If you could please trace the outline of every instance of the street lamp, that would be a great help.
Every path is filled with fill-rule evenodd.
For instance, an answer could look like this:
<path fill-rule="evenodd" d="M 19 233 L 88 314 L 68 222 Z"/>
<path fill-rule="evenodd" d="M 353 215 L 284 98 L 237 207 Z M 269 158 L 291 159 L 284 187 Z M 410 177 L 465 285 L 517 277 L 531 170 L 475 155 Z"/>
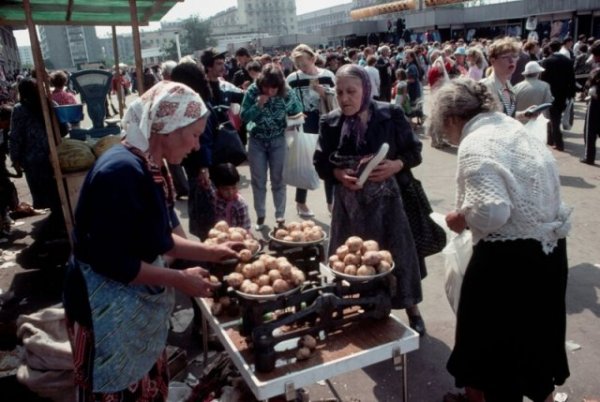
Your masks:
<path fill-rule="evenodd" d="M 175 31 L 175 40 L 177 53 L 178 59 L 178 61 L 181 60 L 181 53 L 179 37 L 179 32 L 177 31 Z"/>

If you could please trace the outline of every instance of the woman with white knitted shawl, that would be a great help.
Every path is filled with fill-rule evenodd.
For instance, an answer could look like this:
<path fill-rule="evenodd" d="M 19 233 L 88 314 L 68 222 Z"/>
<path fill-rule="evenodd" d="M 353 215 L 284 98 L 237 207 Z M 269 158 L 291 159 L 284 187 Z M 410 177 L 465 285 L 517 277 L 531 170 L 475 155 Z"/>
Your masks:
<path fill-rule="evenodd" d="M 566 326 L 565 297 L 568 269 L 565 238 L 570 227 L 569 218 L 570 211 L 560 200 L 560 183 L 555 161 L 545 144 L 527 131 L 522 124 L 500 112 L 499 105 L 485 85 L 466 78 L 453 80 L 437 90 L 431 109 L 437 111 L 430 124 L 445 135 L 449 143 L 459 144 L 457 182 L 456 211 L 448 214 L 446 218 L 449 228 L 459 233 L 468 227 L 473 233 L 473 254 L 465 273 L 458 310 L 455 345 L 447 366 L 458 387 L 466 387 L 472 401 L 484 397 L 486 402 L 522 401 L 524 395 L 536 402 L 552 402 L 554 386 L 562 384 L 570 374 L 564 345 Z"/>

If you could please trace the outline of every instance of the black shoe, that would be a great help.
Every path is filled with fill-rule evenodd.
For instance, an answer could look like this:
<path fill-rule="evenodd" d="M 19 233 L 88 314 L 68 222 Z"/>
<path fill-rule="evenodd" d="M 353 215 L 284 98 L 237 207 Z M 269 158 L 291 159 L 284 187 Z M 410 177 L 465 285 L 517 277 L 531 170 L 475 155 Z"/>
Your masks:
<path fill-rule="evenodd" d="M 409 323 L 410 327 L 418 333 L 421 337 L 425 335 L 426 331 L 425 325 L 423 320 L 421 316 L 419 315 L 410 315 L 408 316 L 409 320 Z"/>
<path fill-rule="evenodd" d="M 258 217 L 257 220 L 255 227 L 256 230 L 259 231 L 263 229 L 265 225 L 264 226 L 265 218 L 266 217 Z"/>
<path fill-rule="evenodd" d="M 581 161 L 579 162 L 590 165 L 594 165 L 595 164 L 594 161 L 587 161 L 586 159 L 582 158 L 578 160 Z"/>

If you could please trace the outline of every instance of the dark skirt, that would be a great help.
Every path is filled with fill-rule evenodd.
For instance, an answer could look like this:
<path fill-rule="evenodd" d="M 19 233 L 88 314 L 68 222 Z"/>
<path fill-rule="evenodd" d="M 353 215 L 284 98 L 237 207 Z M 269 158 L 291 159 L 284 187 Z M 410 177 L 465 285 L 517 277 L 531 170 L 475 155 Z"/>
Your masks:
<path fill-rule="evenodd" d="M 169 378 L 167 355 L 165 350 L 147 374 L 136 383 L 130 384 L 128 388 L 119 392 L 109 393 L 98 393 L 92 392 L 92 386 L 94 351 L 94 331 L 79 324 L 69 322 L 68 326 L 73 352 L 76 398 L 76 402 L 134 402 L 138 401 L 157 402 L 167 402 Z"/>
<path fill-rule="evenodd" d="M 568 269 L 565 239 L 561 239 L 555 249 L 548 256 L 544 253 L 540 242 L 533 240 L 500 241 L 494 242 L 480 241 L 475 247 L 464 277 L 458 310 L 455 346 L 446 367 L 455 378 L 457 387 L 467 386 L 491 393 L 507 393 L 524 395 L 535 401 L 543 401 L 553 390 L 555 385 L 563 384 L 569 374 L 565 345 L 566 319 L 565 299 Z"/>
<path fill-rule="evenodd" d="M 399 309 L 410 307 L 422 301 L 421 277 L 418 258 L 409 223 L 403 208 L 399 187 L 395 179 L 391 178 L 382 183 L 366 182 L 363 189 L 356 191 L 351 191 L 339 184 L 335 184 L 335 200 L 333 209 L 329 248 L 329 255 L 334 254 L 338 246 L 342 245 L 349 236 L 358 236 L 366 240 L 377 240 L 381 249 L 390 251 L 396 266 L 393 272 L 396 279 L 395 294 L 392 298 L 392 308 Z"/>

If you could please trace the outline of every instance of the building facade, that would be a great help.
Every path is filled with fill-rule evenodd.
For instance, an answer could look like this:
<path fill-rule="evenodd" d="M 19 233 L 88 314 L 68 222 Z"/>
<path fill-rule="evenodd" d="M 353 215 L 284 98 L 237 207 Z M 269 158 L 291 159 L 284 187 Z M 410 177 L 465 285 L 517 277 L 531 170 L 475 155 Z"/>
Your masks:
<path fill-rule="evenodd" d="M 51 69 L 61 69 L 74 70 L 78 69 L 80 65 L 103 61 L 104 56 L 100 42 L 97 37 L 95 28 L 90 26 L 39 26 L 40 42 L 43 56 L 47 63 Z"/>
<path fill-rule="evenodd" d="M 33 56 L 31 46 L 19 46 L 18 48 L 19 56 L 21 61 L 21 65 L 23 68 L 32 67 L 34 66 Z"/>
<path fill-rule="evenodd" d="M 5 80 L 10 75 L 14 75 L 14 72 L 21 70 L 21 65 L 18 48 L 11 27 L 5 26 L 0 26 L 0 79 Z"/>
<path fill-rule="evenodd" d="M 297 19 L 299 32 L 306 33 L 317 33 L 322 29 L 327 27 L 334 26 L 351 22 L 350 11 L 356 6 L 351 2 L 349 3 L 340 5 L 304 14 L 298 15 Z"/>

